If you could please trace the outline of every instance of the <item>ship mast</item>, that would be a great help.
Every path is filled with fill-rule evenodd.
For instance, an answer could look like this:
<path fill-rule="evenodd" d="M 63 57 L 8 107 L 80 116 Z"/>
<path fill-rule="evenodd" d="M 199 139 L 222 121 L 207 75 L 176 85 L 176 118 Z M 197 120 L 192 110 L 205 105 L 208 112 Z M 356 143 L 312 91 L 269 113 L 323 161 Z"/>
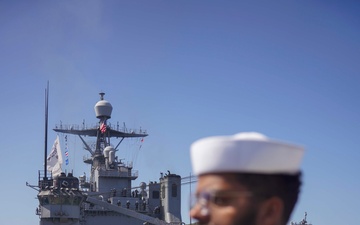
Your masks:
<path fill-rule="evenodd" d="M 46 180 L 47 180 L 47 147 L 48 129 L 48 105 L 49 87 L 49 82 L 47 82 L 47 88 L 45 90 L 45 129 L 44 152 L 44 175 L 43 179 Z"/>
<path fill-rule="evenodd" d="M 108 186 L 117 187 L 122 185 L 126 190 L 131 190 L 131 181 L 138 177 L 137 171 L 133 172 L 132 169 L 132 163 L 126 165 L 114 155 L 121 142 L 126 138 L 142 138 L 148 136 L 147 132 L 141 129 L 138 131 L 134 130 L 128 131 L 125 129 L 119 129 L 119 127 L 114 127 L 107 123 L 107 122 L 111 117 L 113 107 L 112 107 L 111 103 L 104 99 L 105 93 L 101 92 L 100 95 L 100 100 L 96 103 L 94 107 L 96 118 L 99 119 L 97 126 L 93 127 L 83 127 L 81 128 L 77 126 L 74 127 L 61 125 L 52 130 L 60 133 L 64 133 L 78 135 L 85 147 L 85 149 L 91 153 L 91 157 L 84 159 L 84 163 L 90 164 L 91 168 L 90 181 L 80 186 L 93 191 L 99 192 L 108 190 Z M 84 138 L 85 136 L 90 137 L 96 137 L 96 141 L 95 146 L 91 146 Z M 120 138 L 119 142 L 114 149 L 110 142 L 110 138 Z M 114 179 L 114 174 L 118 177 L 120 181 Z"/>

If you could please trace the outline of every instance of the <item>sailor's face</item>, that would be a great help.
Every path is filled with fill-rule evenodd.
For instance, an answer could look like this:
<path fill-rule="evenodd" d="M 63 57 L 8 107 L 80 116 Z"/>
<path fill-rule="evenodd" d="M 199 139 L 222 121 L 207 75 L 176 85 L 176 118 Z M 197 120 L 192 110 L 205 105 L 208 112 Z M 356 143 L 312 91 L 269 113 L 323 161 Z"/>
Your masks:
<path fill-rule="evenodd" d="M 196 192 L 196 196 L 197 200 L 190 212 L 191 217 L 197 220 L 199 224 L 220 225 L 255 225 L 257 212 L 256 207 L 252 201 L 252 193 L 248 190 L 236 180 L 234 175 L 230 174 L 207 174 L 199 177 Z"/>

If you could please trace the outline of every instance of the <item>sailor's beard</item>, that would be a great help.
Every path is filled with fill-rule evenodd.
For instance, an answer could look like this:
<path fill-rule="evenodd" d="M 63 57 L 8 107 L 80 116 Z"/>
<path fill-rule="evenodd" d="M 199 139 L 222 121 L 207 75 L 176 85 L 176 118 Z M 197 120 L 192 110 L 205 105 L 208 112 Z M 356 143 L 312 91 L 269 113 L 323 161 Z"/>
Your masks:
<path fill-rule="evenodd" d="M 244 215 L 240 216 L 242 217 L 236 218 L 236 219 L 232 225 L 256 225 L 257 211 L 254 209 L 250 209 L 249 212 Z"/>
<path fill-rule="evenodd" d="M 235 220 L 230 224 L 228 225 L 256 225 L 257 211 L 254 207 L 252 207 L 247 210 L 248 212 L 244 214 L 240 213 L 241 214 L 237 217 L 233 219 Z M 213 222 L 207 223 L 209 224 L 197 222 L 196 225 L 224 225 L 220 222 Z"/>

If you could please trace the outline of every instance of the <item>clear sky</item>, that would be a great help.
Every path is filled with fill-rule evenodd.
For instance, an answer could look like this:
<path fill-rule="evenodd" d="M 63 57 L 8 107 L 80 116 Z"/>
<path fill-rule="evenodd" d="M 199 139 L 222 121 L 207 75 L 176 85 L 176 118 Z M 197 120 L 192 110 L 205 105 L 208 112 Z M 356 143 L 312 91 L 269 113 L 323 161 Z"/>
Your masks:
<path fill-rule="evenodd" d="M 25 181 L 36 185 L 39 171 L 43 168 L 44 132 L 44 94 L 47 80 L 50 84 L 49 128 L 54 128 L 61 120 L 65 124 L 93 124 L 97 122 L 93 109 L 101 90 L 106 93 L 105 97 L 114 107 L 111 120 L 113 124 L 125 122 L 127 127 L 146 129 L 149 134 L 140 149 L 139 142 L 126 142 L 118 154 L 120 158 L 131 157 L 135 162 L 135 169 L 139 170 L 139 178 L 134 184 L 158 180 L 160 173 L 168 170 L 185 177 L 191 173 L 189 147 L 194 140 L 211 135 L 229 135 L 244 131 L 258 131 L 270 137 L 304 145 L 306 151 L 302 166 L 304 174 L 301 196 L 291 219 L 299 222 L 308 211 L 308 221 L 315 225 L 360 224 L 360 180 L 357 175 L 360 170 L 360 75 L 360 3 L 356 1 L 319 1 L 301 0 L 292 1 L 111 1 L 0 1 L 0 89 L 2 100 L 0 115 L 3 120 L 0 132 L 1 165 L 0 169 L 2 201 L 0 205 L 0 224 L 38 225 L 36 191 L 26 186 Z M 87 154 L 78 138 L 70 137 L 68 142 L 71 163 L 65 169 L 74 171 L 76 177 L 89 170 L 82 162 L 82 157 Z M 188 221 L 187 196 L 183 196 L 184 220 Z M 56 133 L 49 129 L 49 148 L 55 139 Z M 132 149 L 131 153 L 125 151 L 125 147 Z M 191 187 L 183 186 L 184 192 Z"/>

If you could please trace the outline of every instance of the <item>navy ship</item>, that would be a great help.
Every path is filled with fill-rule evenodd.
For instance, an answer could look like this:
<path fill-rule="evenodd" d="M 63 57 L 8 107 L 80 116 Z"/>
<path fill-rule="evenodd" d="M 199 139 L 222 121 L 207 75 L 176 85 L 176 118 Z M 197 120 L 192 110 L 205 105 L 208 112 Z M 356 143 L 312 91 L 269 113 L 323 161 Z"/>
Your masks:
<path fill-rule="evenodd" d="M 95 115 L 99 122 L 94 127 L 80 126 L 57 125 L 53 130 L 58 134 L 75 135 L 82 141 L 85 150 L 90 153 L 90 157 L 84 158 L 83 162 L 90 165 L 89 178 L 85 174 L 78 177 L 73 176 L 73 173 L 66 173 L 62 171 L 60 162 L 62 158 L 58 138 L 49 154 L 47 154 L 47 138 L 48 90 L 45 100 L 45 139 L 44 170 L 38 171 L 38 185 L 26 185 L 38 191 L 37 198 L 39 202 L 36 212 L 40 220 L 39 225 L 53 225 L 57 224 L 70 225 L 82 225 L 117 224 L 121 225 L 168 224 L 178 225 L 183 224 L 181 216 L 181 176 L 169 173 L 161 174 L 158 181 L 146 183 L 142 182 L 136 188 L 132 184 L 138 177 L 138 171 L 134 170 L 132 163 L 124 163 L 116 154 L 123 140 L 131 138 L 143 140 L 149 134 L 144 130 L 129 130 L 108 124 L 112 113 L 112 105 L 104 99 L 104 93 L 100 93 L 100 99 L 95 105 Z M 91 144 L 87 139 L 92 139 Z M 113 143 L 114 139 L 118 143 Z"/>

